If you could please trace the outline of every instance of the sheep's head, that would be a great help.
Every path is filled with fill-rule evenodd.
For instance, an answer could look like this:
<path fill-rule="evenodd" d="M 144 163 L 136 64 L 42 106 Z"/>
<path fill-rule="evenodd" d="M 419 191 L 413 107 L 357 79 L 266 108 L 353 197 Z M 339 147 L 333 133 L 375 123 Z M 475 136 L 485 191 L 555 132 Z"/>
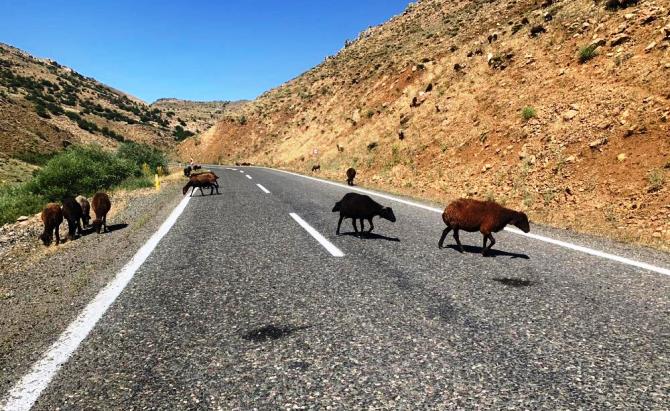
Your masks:
<path fill-rule="evenodd" d="M 515 226 L 521 230 L 525 233 L 528 233 L 530 230 L 529 222 L 528 218 L 526 214 L 522 212 L 519 212 L 517 218 L 513 221 L 513 225 Z"/>
<path fill-rule="evenodd" d="M 341 202 L 336 202 L 334 208 L 333 206 L 332 212 L 336 212 L 341 210 L 340 209 Z"/>
<path fill-rule="evenodd" d="M 186 194 L 191 185 L 191 184 L 190 180 L 189 183 L 188 183 L 184 186 L 182 191 L 184 196 L 185 194 L 186 196 Z"/>
<path fill-rule="evenodd" d="M 379 215 L 380 215 L 380 217 L 388 220 L 392 222 L 396 222 L 396 218 L 393 212 L 393 210 L 389 207 L 383 207 L 381 211 Z"/>

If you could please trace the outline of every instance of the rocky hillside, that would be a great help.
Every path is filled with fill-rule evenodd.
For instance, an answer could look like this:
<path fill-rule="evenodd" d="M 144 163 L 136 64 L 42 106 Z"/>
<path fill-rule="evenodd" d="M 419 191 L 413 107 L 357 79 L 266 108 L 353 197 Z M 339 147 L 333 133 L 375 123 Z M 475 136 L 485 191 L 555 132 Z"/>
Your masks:
<path fill-rule="evenodd" d="M 240 113 L 227 117 L 206 133 L 179 146 L 181 155 L 222 162 L 242 160 L 309 172 L 313 163 L 321 163 L 322 175 L 342 180 L 347 167 L 357 167 L 361 184 L 444 202 L 460 196 L 493 199 L 528 212 L 534 221 L 670 249 L 670 40 L 669 1 L 594 0 L 562 0 L 472 1 L 422 0 L 381 26 L 369 28 L 333 57 L 295 79 L 246 104 Z"/>
<path fill-rule="evenodd" d="M 112 147 L 125 140 L 147 143 L 166 149 L 173 149 L 175 142 L 175 128 L 171 126 L 170 118 L 159 108 L 153 108 L 138 99 L 111 88 L 91 78 L 85 77 L 71 69 L 51 60 L 36 58 L 16 48 L 0 43 L 0 179 L 0 183 L 10 183 L 20 177 L 4 179 L 26 167 L 26 163 L 39 163 L 46 155 L 64 148 L 67 144 L 96 142 L 105 147 Z"/>
<path fill-rule="evenodd" d="M 162 98 L 151 104 L 151 108 L 157 108 L 164 112 L 170 122 L 170 126 L 176 130 L 175 136 L 179 140 L 198 134 L 209 129 L 213 126 L 221 119 L 227 115 L 234 114 L 246 101 L 195 101 L 183 100 L 172 98 Z"/>

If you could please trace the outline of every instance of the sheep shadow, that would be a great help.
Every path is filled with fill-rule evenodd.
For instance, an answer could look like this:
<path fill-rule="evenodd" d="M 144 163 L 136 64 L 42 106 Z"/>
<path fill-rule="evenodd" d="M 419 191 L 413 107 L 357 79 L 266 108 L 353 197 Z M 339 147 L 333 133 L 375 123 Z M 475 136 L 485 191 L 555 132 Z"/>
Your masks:
<path fill-rule="evenodd" d="M 374 233 L 366 233 L 368 232 L 363 233 L 361 237 L 360 237 L 354 232 L 345 232 L 347 233 L 342 233 L 339 235 L 347 236 L 351 236 L 356 238 L 376 240 L 383 240 L 393 242 L 400 242 L 402 241 L 398 238 L 394 237 L 390 237 Z"/>
<path fill-rule="evenodd" d="M 112 232 L 124 229 L 128 227 L 128 224 L 124 223 L 119 223 L 121 224 L 115 224 L 109 225 L 107 226 L 107 230 L 108 232 Z"/>
<path fill-rule="evenodd" d="M 530 259 L 529 255 L 518 253 L 514 253 L 500 250 L 496 249 L 490 249 L 487 254 L 486 257 L 494 258 L 498 256 L 508 256 L 513 259 L 516 258 L 526 259 Z M 463 245 L 464 250 L 466 253 L 477 254 L 481 254 L 482 250 L 482 247 L 467 245 Z M 450 244 L 444 247 L 461 252 L 458 246 L 454 244 Z"/>

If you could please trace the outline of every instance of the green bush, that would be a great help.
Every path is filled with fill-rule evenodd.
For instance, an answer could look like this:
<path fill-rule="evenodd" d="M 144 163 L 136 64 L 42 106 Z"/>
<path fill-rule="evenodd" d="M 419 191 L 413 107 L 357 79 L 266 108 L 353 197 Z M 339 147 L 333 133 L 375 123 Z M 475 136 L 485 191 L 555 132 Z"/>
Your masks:
<path fill-rule="evenodd" d="M 118 157 L 130 161 L 140 169 L 144 164 L 148 165 L 152 173 L 157 172 L 157 167 L 162 167 L 163 170 L 167 170 L 167 160 L 165 154 L 154 147 L 144 144 L 140 144 L 132 142 L 126 142 L 121 144 L 117 153 Z"/>
<path fill-rule="evenodd" d="M 597 56 L 597 50 L 596 52 L 597 46 L 595 45 L 588 45 L 583 47 L 582 47 L 579 52 L 579 62 L 583 64 L 595 57 Z"/>
<path fill-rule="evenodd" d="M 128 190 L 132 190 L 136 189 L 153 187 L 154 183 L 153 179 L 145 176 L 140 177 L 132 177 L 127 179 L 120 183 L 118 187 L 122 189 Z"/>
<path fill-rule="evenodd" d="M 522 116 L 525 121 L 532 119 L 530 118 L 534 118 L 537 116 L 536 111 L 532 106 L 527 106 L 522 109 Z"/>
<path fill-rule="evenodd" d="M 15 222 L 18 217 L 24 215 L 30 216 L 40 211 L 46 202 L 45 198 L 41 196 L 33 194 L 28 188 L 27 183 L 15 186 L 4 186 L 0 187 L 0 225 Z"/>
<path fill-rule="evenodd" d="M 99 190 L 109 189 L 119 184 L 124 180 L 138 173 L 138 167 L 131 161 L 107 152 L 96 146 L 72 146 L 64 152 L 49 160 L 46 164 L 28 184 L 28 188 L 32 193 L 46 198 L 51 201 L 60 201 L 63 197 L 68 195 L 73 196 L 81 194 L 91 194 Z"/>

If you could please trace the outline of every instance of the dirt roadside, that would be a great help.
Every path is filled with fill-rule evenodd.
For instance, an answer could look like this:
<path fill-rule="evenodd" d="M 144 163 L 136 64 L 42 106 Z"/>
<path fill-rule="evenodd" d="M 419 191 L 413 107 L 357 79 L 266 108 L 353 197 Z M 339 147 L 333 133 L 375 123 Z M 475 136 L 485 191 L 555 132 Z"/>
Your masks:
<path fill-rule="evenodd" d="M 178 175 L 172 175 L 164 180 L 160 191 L 145 189 L 130 192 L 119 191 L 112 194 L 112 207 L 108 220 L 111 232 L 99 235 L 92 233 L 58 246 L 44 247 L 38 239 L 42 229 L 39 217 L 35 216 L 22 223 L 4 226 L 0 230 L 0 342 L 0 392 L 4 395 L 11 387 L 58 337 L 61 333 L 97 293 L 135 253 L 157 229 L 182 198 L 180 187 L 182 182 Z M 65 238 L 68 226 L 65 222 L 61 227 L 61 237 Z"/>

